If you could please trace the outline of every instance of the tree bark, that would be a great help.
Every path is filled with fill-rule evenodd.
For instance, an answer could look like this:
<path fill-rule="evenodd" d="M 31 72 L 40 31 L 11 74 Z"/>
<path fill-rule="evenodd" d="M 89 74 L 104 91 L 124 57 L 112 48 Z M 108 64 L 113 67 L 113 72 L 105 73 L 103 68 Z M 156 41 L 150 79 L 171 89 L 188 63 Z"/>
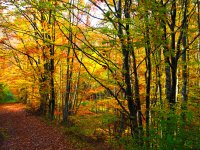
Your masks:
<path fill-rule="evenodd" d="M 167 17 L 166 12 L 167 11 L 166 8 L 166 4 L 163 3 L 163 0 L 161 0 L 161 4 L 163 9 L 164 9 L 163 17 L 161 19 L 161 25 L 163 29 L 163 36 L 162 34 L 163 42 L 163 49 L 165 66 L 165 77 L 166 75 L 165 84 L 165 90 L 166 98 L 169 102 L 170 98 L 171 92 L 171 76 L 170 61 L 169 59 L 170 53 L 167 40 L 167 33 L 166 18 Z"/>
<path fill-rule="evenodd" d="M 133 54 L 133 48 L 130 39 L 130 28 L 128 22 L 125 27 L 125 28 L 126 36 L 124 36 L 125 33 L 123 33 L 123 27 L 121 23 L 122 15 L 122 2 L 123 1 L 119 0 L 118 5 L 118 36 L 120 40 L 122 50 L 123 58 L 123 74 L 125 82 L 125 96 L 128 102 L 128 107 L 130 114 L 130 118 L 132 134 L 139 140 L 143 130 L 142 125 L 142 120 L 140 119 L 141 111 L 140 107 L 139 89 L 136 65 L 136 62 L 137 61 L 133 62 L 135 65 L 135 71 L 134 73 L 136 76 L 135 80 L 136 84 L 134 84 L 138 87 L 135 87 L 136 95 L 136 103 L 134 103 L 132 89 L 131 82 L 130 69 L 129 65 L 130 59 L 129 61 L 130 56 L 130 52 L 131 50 Z M 125 1 L 124 9 L 125 17 L 125 18 L 130 19 L 130 15 L 131 1 Z"/>
<path fill-rule="evenodd" d="M 172 79 L 171 84 L 171 93 L 169 101 L 171 109 L 173 107 L 176 102 L 176 92 L 177 76 L 177 67 L 176 50 L 176 35 L 175 31 L 176 21 L 176 0 L 173 0 L 172 2 L 171 9 L 171 13 L 170 11 L 171 17 L 171 22 L 170 26 L 171 34 L 170 32 L 171 40 L 171 46 L 170 48 L 171 52 L 170 56 L 171 54 L 171 75 Z"/>
<path fill-rule="evenodd" d="M 145 75 L 146 85 L 146 133 L 148 140 L 150 137 L 150 100 L 151 84 L 151 47 L 149 31 L 149 23 L 148 16 L 149 18 L 148 11 L 146 8 L 145 21 L 146 29 L 145 33 L 144 37 L 145 35 L 145 44 L 146 44 L 145 46 L 146 60 L 145 59 L 146 65 L 146 71 Z M 151 141 L 147 140 L 147 148 L 150 148 L 150 142 Z M 146 3 L 145 5 L 147 5 Z"/>
<path fill-rule="evenodd" d="M 187 18 L 187 12 L 188 2 L 189 1 L 185 0 L 182 7 L 183 7 L 183 32 L 182 43 L 183 47 L 182 58 L 182 64 L 183 62 L 182 69 L 182 106 L 183 112 L 182 114 L 183 120 L 186 120 L 186 117 L 184 112 L 187 108 L 187 101 L 188 97 L 187 86 L 188 81 L 187 64 L 187 53 L 186 49 L 187 43 L 187 25 L 188 27 Z"/>

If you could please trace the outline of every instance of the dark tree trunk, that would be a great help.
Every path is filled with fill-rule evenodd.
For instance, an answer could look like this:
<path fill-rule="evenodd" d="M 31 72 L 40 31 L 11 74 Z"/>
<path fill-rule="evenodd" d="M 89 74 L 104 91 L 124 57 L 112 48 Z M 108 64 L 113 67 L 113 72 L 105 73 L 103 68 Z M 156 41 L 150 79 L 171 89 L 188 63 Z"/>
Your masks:
<path fill-rule="evenodd" d="M 139 115 L 138 120 L 139 120 L 138 125 L 140 131 L 139 131 L 142 137 L 143 135 L 143 131 L 142 118 L 141 109 L 140 98 L 139 83 L 138 77 L 137 66 L 135 55 L 134 48 L 133 50 L 132 48 L 131 53 L 133 60 L 133 70 L 134 74 L 133 72 L 134 80 L 134 91 L 136 104 L 135 108 L 136 107 L 138 114 L 139 112 L 138 117 Z"/>
<path fill-rule="evenodd" d="M 176 102 L 176 93 L 177 87 L 176 89 L 177 81 L 177 60 L 174 58 L 172 58 L 172 68 L 173 66 L 172 70 L 172 74 L 171 72 L 172 77 L 172 81 L 171 92 L 171 96 L 169 101 L 171 108 L 174 107 L 174 106 Z"/>
<path fill-rule="evenodd" d="M 51 59 L 50 62 L 51 67 L 50 70 L 50 89 L 51 87 L 50 92 L 50 96 L 51 94 L 50 98 L 49 107 L 49 111 L 50 119 L 54 119 L 55 104 L 55 97 L 54 82 L 54 74 L 53 76 L 54 72 L 54 59 Z M 51 57 L 55 56 L 54 55 L 54 48 L 53 45 L 51 51 L 50 49 Z"/>
<path fill-rule="evenodd" d="M 65 103 L 63 111 L 63 123 L 67 123 L 68 121 L 69 111 L 71 103 L 70 102 L 71 85 L 71 74 L 70 65 L 70 61 L 67 57 L 67 65 L 66 80 L 66 92 L 65 99 Z M 70 53 L 70 48 L 68 48 L 68 57 Z"/>
<path fill-rule="evenodd" d="M 165 90 L 166 98 L 169 102 L 171 94 L 171 72 L 170 65 L 169 54 L 170 56 L 169 52 L 170 53 L 167 40 L 167 34 L 166 19 L 167 15 L 166 14 L 166 5 L 163 4 L 163 1 L 161 1 L 162 6 L 164 11 L 163 17 L 161 19 L 161 25 L 163 29 L 163 37 L 162 35 L 163 41 L 163 46 L 164 50 L 163 51 L 164 55 L 165 69 L 165 74 L 166 78 L 165 83 Z"/>
<path fill-rule="evenodd" d="M 46 79 L 44 78 L 43 78 L 39 80 L 40 84 L 39 86 L 40 100 L 39 113 L 42 115 L 46 115 L 47 109 L 46 111 L 47 108 L 46 107 L 48 99 L 48 91 L 47 93 L 48 89 L 46 85 L 45 87 L 46 83 Z"/>
<path fill-rule="evenodd" d="M 156 83 L 156 89 L 155 93 L 157 93 L 158 90 L 159 94 L 159 98 L 160 106 L 162 108 L 163 107 L 162 92 L 161 76 L 161 73 L 160 68 L 161 68 L 160 64 L 158 64 L 156 66 L 156 80 L 157 78 Z M 159 59 L 158 57 L 159 61 L 158 59 L 159 63 L 161 62 L 161 58 L 160 55 L 161 57 L 161 52 L 159 52 L 158 55 Z M 157 98 L 158 95 L 155 94 Z"/>
<path fill-rule="evenodd" d="M 147 137 L 149 140 L 150 134 L 150 130 L 149 132 L 150 128 L 150 100 L 151 78 L 151 47 L 149 31 L 149 23 L 148 16 L 149 18 L 148 11 L 147 9 L 146 12 L 145 21 L 146 27 L 146 31 L 144 37 L 145 35 L 145 45 L 146 43 L 145 47 L 146 57 L 145 63 L 146 61 L 146 71 L 145 75 L 146 85 L 146 133 Z M 150 148 L 150 141 L 148 140 L 147 143 L 147 148 Z"/>
<path fill-rule="evenodd" d="M 185 0 L 183 4 L 183 32 L 182 43 L 183 47 L 182 58 L 183 65 L 182 66 L 182 109 L 183 111 L 182 116 L 183 120 L 186 120 L 185 112 L 184 112 L 187 108 L 187 103 L 188 95 L 187 88 L 188 78 L 187 73 L 188 75 L 187 70 L 187 50 L 186 52 L 187 40 L 187 12 L 188 2 L 189 1 Z"/>
<path fill-rule="evenodd" d="M 50 44 L 52 45 L 47 45 L 47 46 L 50 50 L 49 49 L 50 57 L 49 68 L 50 76 L 49 74 L 50 80 L 49 78 L 50 89 L 50 93 L 49 110 L 49 118 L 53 120 L 54 119 L 55 103 L 55 98 L 54 81 L 54 57 L 53 59 L 54 55 L 54 51 L 55 47 L 54 44 Z M 55 41 L 55 12 L 51 10 L 49 12 L 49 18 L 48 22 L 50 33 L 47 33 L 47 38 L 53 42 Z"/>
<path fill-rule="evenodd" d="M 170 26 L 171 34 L 171 46 L 170 48 L 171 52 L 170 57 L 171 55 L 171 74 L 172 80 L 171 85 L 172 83 L 171 88 L 171 93 L 169 101 L 171 109 L 173 107 L 176 101 L 176 92 L 177 76 L 177 61 L 175 53 L 176 55 L 176 35 L 175 31 L 176 21 L 176 0 L 173 0 L 172 3 L 171 10 L 170 15 L 171 13 L 171 22 Z"/>
<path fill-rule="evenodd" d="M 140 119 L 141 115 L 139 92 L 139 88 L 137 76 L 136 62 L 134 58 L 135 67 L 135 71 L 134 73 L 136 77 L 135 80 L 136 84 L 134 85 L 136 86 L 135 88 L 136 94 L 135 92 L 136 98 L 136 103 L 134 103 L 132 89 L 131 83 L 130 68 L 129 64 L 130 60 L 130 52 L 131 50 L 133 54 L 134 53 L 133 51 L 132 44 L 130 40 L 130 28 L 128 23 L 126 23 L 125 28 L 122 25 L 121 21 L 122 17 L 122 2 L 123 1 L 119 0 L 118 5 L 118 12 L 117 16 L 119 21 L 118 22 L 118 36 L 120 40 L 121 44 L 122 51 L 123 57 L 123 71 L 122 73 L 124 77 L 125 83 L 125 96 L 128 102 L 128 107 L 130 114 L 130 118 L 132 134 L 138 139 L 140 138 L 140 134 L 142 130 L 142 120 Z M 130 19 L 130 15 L 131 1 L 125 1 L 124 9 L 125 17 L 125 18 Z M 126 36 L 124 36 L 125 34 L 126 31 Z M 136 115 L 138 114 L 139 112 L 139 115 Z"/>
<path fill-rule="evenodd" d="M 66 80 L 66 90 L 65 103 L 63 111 L 63 123 L 68 123 L 68 117 L 70 114 L 70 110 L 72 107 L 72 103 L 70 99 L 71 87 L 72 70 L 73 63 L 73 59 L 72 59 L 71 63 L 69 58 L 67 58 L 67 59 L 67 65 Z M 73 40 L 72 33 L 71 33 L 72 31 L 70 26 L 69 40 L 70 44 L 70 45 L 67 51 L 67 55 L 69 56 L 71 52 L 71 48 Z"/>

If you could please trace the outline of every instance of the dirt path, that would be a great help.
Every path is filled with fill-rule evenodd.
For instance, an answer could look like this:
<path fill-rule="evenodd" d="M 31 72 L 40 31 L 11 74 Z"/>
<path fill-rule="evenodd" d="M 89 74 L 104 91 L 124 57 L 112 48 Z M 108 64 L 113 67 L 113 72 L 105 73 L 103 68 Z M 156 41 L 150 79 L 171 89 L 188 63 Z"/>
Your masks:
<path fill-rule="evenodd" d="M 48 126 L 43 122 L 36 117 L 29 114 L 24 110 L 25 106 L 21 104 L 3 104 L 5 105 L 0 105 L 0 129 L 5 131 L 7 138 L 1 143 L 0 144 L 0 150 L 69 150 L 74 149 L 64 136 L 64 135 L 52 127 Z"/>

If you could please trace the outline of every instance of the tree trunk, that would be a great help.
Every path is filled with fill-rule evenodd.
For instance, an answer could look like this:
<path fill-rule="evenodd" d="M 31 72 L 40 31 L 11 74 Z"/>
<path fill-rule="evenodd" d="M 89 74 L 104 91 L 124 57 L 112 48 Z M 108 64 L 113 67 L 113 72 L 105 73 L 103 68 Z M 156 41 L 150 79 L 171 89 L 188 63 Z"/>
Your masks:
<path fill-rule="evenodd" d="M 150 100 L 151 84 L 151 46 L 149 32 L 149 23 L 148 16 L 149 18 L 148 11 L 149 10 L 146 10 L 145 21 L 146 27 L 145 27 L 146 29 L 144 37 L 145 35 L 145 44 L 146 44 L 145 46 L 146 60 L 145 59 L 146 65 L 146 71 L 145 75 L 146 85 L 146 135 L 149 140 L 150 136 L 150 130 L 149 132 L 150 128 Z M 150 142 L 151 141 L 147 140 L 147 147 L 149 150 L 150 146 Z"/>
<path fill-rule="evenodd" d="M 130 70 L 129 65 L 130 51 L 131 49 L 133 52 L 132 46 L 131 42 L 130 41 L 129 25 L 127 22 L 125 29 L 127 35 L 125 36 L 124 37 L 122 22 L 121 24 L 122 14 L 122 2 L 123 1 L 119 0 L 118 5 L 118 16 L 117 16 L 119 21 L 118 22 L 118 36 L 120 40 L 122 50 L 123 58 L 123 71 L 122 73 L 124 77 L 125 83 L 125 96 L 128 102 L 128 107 L 130 114 L 130 118 L 132 134 L 138 139 L 140 138 L 140 136 L 139 134 L 142 127 L 138 126 L 140 125 L 140 118 L 138 124 L 138 116 L 137 114 L 140 107 L 141 106 L 137 104 L 139 98 L 139 93 L 136 94 L 138 97 L 136 97 L 136 103 L 134 103 L 133 98 L 132 88 L 131 83 Z M 130 14 L 131 2 L 125 1 L 124 14 L 125 12 L 125 18 L 130 19 Z M 138 90 L 139 92 L 139 85 L 136 90 L 135 88 L 136 92 Z M 137 74 L 137 70 L 133 73 Z M 137 81 L 137 78 L 135 78 L 135 81 Z M 139 117 L 140 115 L 141 111 L 140 113 L 139 111 Z M 136 63 L 136 61 L 134 62 Z M 136 66 L 136 64 L 134 65 Z"/>
<path fill-rule="evenodd" d="M 187 10 L 188 4 L 187 0 L 185 0 L 183 4 L 183 18 L 184 16 L 183 21 L 183 33 L 182 42 L 183 48 L 182 57 L 182 61 L 183 65 L 182 66 L 182 111 L 183 109 L 182 116 L 183 120 L 186 120 L 185 112 L 184 112 L 187 108 L 187 101 L 188 97 L 187 86 L 188 79 L 187 74 L 187 53 L 186 49 L 187 43 Z"/>
<path fill-rule="evenodd" d="M 165 16 L 162 18 L 161 19 L 161 25 L 163 29 L 163 34 L 162 39 L 163 37 L 163 43 L 164 41 L 163 46 L 164 50 L 163 51 L 164 55 L 165 69 L 165 74 L 166 78 L 165 83 L 165 90 L 166 98 L 169 102 L 170 98 L 171 92 L 171 71 L 170 66 L 169 55 L 170 55 L 167 39 L 167 34 L 166 19 L 167 15 L 166 17 L 166 5 L 163 4 L 163 1 L 161 1 L 162 6 L 164 10 L 165 10 L 163 15 Z"/>
<path fill-rule="evenodd" d="M 176 35 L 175 31 L 176 21 L 176 0 L 173 0 L 172 2 L 171 9 L 171 13 L 170 11 L 171 17 L 171 22 L 170 26 L 171 34 L 170 32 L 171 40 L 171 45 L 170 49 L 171 51 L 170 57 L 171 55 L 171 77 L 172 81 L 171 84 L 171 93 L 169 101 L 170 107 L 170 108 L 174 108 L 173 107 L 176 101 L 176 92 L 177 76 L 177 60 L 175 56 L 176 52 L 175 53 L 176 49 Z"/>
<path fill-rule="evenodd" d="M 66 79 L 66 90 L 65 103 L 63 111 L 63 123 L 67 123 L 68 122 L 68 118 L 72 104 L 70 100 L 71 86 L 72 70 L 73 63 L 73 59 L 72 59 L 71 63 L 69 58 L 67 58 L 67 59 L 67 64 Z M 72 37 L 72 33 L 71 33 L 72 31 L 70 26 L 69 41 L 70 45 L 67 51 L 67 56 L 69 56 L 71 52 L 72 40 L 73 40 Z"/>
<path fill-rule="evenodd" d="M 50 96 L 49 109 L 49 113 L 50 119 L 52 119 L 53 121 L 54 117 L 55 105 L 55 97 L 54 82 L 54 75 L 53 77 L 54 71 L 54 59 L 51 59 L 50 61 L 51 67 L 50 74 L 51 72 L 50 79 L 50 89 L 51 87 L 50 92 Z M 54 51 L 52 48 L 51 56 L 54 56 Z"/>
<path fill-rule="evenodd" d="M 55 47 L 54 44 L 51 44 L 52 45 L 48 45 L 46 46 L 50 49 L 49 51 L 50 55 L 49 70 L 50 77 L 49 81 L 50 87 L 50 93 L 49 110 L 49 118 L 53 120 L 54 119 L 55 103 L 55 98 L 54 81 L 54 51 Z M 54 14 L 55 16 L 55 11 L 50 10 L 49 13 L 48 28 L 50 32 L 51 33 L 47 33 L 47 37 L 49 41 L 50 40 L 54 43 L 55 41 L 55 18 Z"/>
<path fill-rule="evenodd" d="M 66 80 L 66 88 L 65 103 L 63 113 L 63 123 L 67 123 L 68 121 L 69 111 L 71 103 L 70 102 L 71 85 L 71 78 L 70 73 L 71 75 L 70 71 L 71 73 L 70 66 L 70 61 L 68 57 L 67 59 L 67 65 Z M 70 46 L 68 49 L 68 55 L 69 57 L 70 51 Z"/>
<path fill-rule="evenodd" d="M 46 106 L 48 99 L 48 91 L 47 93 L 48 89 L 47 86 L 45 86 L 46 79 L 43 78 L 39 80 L 40 83 L 39 88 L 40 100 L 39 113 L 42 115 L 46 115 L 46 110 L 47 112 L 46 108 Z"/>

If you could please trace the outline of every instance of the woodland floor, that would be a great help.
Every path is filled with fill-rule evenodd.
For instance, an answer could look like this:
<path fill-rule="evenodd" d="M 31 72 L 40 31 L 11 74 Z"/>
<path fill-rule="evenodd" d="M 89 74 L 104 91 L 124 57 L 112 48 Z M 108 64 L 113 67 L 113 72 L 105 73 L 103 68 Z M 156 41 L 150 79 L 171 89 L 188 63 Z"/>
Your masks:
<path fill-rule="evenodd" d="M 0 105 L 0 129 L 4 135 L 4 138 L 3 142 L 0 138 L 0 150 L 64 150 L 81 149 L 74 146 L 75 143 L 70 143 L 70 137 L 61 132 L 56 128 L 48 125 L 38 117 L 30 114 L 26 111 L 25 106 L 25 105 L 17 103 L 13 103 L 15 104 L 4 104 Z M 82 149 L 92 149 L 88 147 L 84 147 L 86 148 L 81 148 Z"/>

